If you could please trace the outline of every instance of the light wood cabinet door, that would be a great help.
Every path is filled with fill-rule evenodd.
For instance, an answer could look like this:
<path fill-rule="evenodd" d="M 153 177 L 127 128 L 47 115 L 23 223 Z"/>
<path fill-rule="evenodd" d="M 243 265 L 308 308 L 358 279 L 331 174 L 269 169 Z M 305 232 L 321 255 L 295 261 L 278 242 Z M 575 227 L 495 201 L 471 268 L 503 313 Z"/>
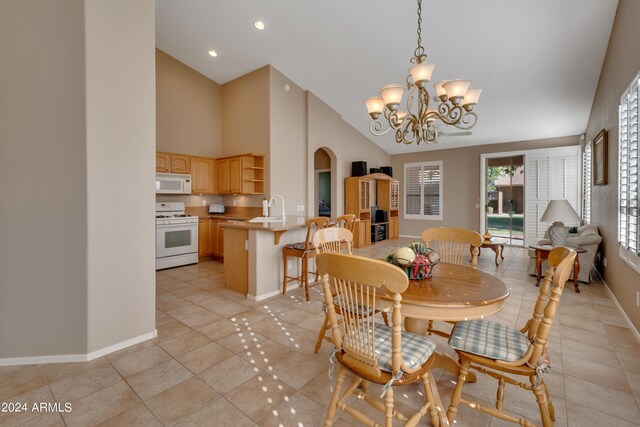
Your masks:
<path fill-rule="evenodd" d="M 361 180 L 359 185 L 360 189 L 360 211 L 369 211 L 371 207 L 370 198 L 370 180 Z"/>
<path fill-rule="evenodd" d="M 191 160 L 190 156 L 183 155 L 177 154 L 171 154 L 171 172 L 174 173 L 188 174 L 191 173 Z"/>
<path fill-rule="evenodd" d="M 219 235 L 220 227 L 219 225 L 220 221 L 216 220 L 214 220 L 211 229 L 211 250 L 213 254 L 213 255 L 220 256 L 220 252 Z"/>
<path fill-rule="evenodd" d="M 398 217 L 392 217 L 390 218 L 389 219 L 389 239 L 397 239 L 399 236 L 399 221 Z"/>
<path fill-rule="evenodd" d="M 218 238 L 218 256 L 223 257 L 224 257 L 224 238 L 225 228 L 223 227 L 219 227 L 218 235 L 217 240 Z M 219 221 L 222 222 L 227 222 L 225 221 Z"/>
<path fill-rule="evenodd" d="M 169 153 L 157 152 L 156 155 L 156 172 L 162 172 L 166 173 L 171 171 L 171 156 Z"/>
<path fill-rule="evenodd" d="M 223 159 L 221 160 L 217 160 L 217 194 L 229 194 L 229 159 Z"/>
<path fill-rule="evenodd" d="M 229 192 L 236 194 L 243 192 L 242 183 L 243 183 L 242 176 L 242 161 L 240 157 L 236 158 L 229 158 Z"/>
<path fill-rule="evenodd" d="M 212 254 L 211 249 L 211 229 L 212 221 L 208 219 L 200 219 L 199 222 L 198 238 L 199 256 L 208 256 Z"/>
<path fill-rule="evenodd" d="M 215 190 L 214 185 L 215 160 L 206 158 L 192 157 L 191 162 L 192 188 L 192 194 L 213 194 Z"/>

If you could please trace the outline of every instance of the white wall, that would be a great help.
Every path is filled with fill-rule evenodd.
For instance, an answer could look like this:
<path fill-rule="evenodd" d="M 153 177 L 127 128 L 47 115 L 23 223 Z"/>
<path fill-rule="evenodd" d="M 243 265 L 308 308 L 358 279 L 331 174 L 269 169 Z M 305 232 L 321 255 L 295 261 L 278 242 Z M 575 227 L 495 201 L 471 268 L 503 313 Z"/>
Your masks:
<path fill-rule="evenodd" d="M 4 54 L 0 82 L 0 244 L 0 364 L 45 362 L 61 356 L 66 360 L 82 360 L 88 353 L 146 334 L 152 334 L 155 326 L 154 219 L 155 84 L 154 79 L 154 0 L 69 0 L 64 2 L 11 0 L 0 2 L 0 48 Z"/>
<path fill-rule="evenodd" d="M 155 135 L 155 4 L 153 0 L 90 0 L 85 3 L 86 29 L 87 143 L 88 241 L 88 348 L 89 352 L 146 334 L 153 333 L 155 326 L 155 223 L 154 219 Z"/>
<path fill-rule="evenodd" d="M 85 132 L 84 49 L 84 12 L 82 0 L 55 2 L 47 0 L 19 1 L 0 1 L 0 50 L 3 55 L 0 80 L 0 359 L 66 353 L 84 353 L 87 345 L 86 329 L 87 265 Z"/>

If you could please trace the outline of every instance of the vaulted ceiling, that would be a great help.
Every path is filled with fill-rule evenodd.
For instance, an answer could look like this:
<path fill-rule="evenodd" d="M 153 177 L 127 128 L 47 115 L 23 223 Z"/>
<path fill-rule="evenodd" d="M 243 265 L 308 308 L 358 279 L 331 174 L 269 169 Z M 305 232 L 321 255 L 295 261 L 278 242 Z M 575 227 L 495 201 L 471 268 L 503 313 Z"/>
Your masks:
<path fill-rule="evenodd" d="M 431 82 L 459 78 L 473 79 L 473 85 L 484 89 L 477 110 L 480 119 L 471 136 L 448 137 L 436 146 L 397 145 L 391 133 L 376 138 L 369 133 L 369 118 L 362 100 L 376 95 L 383 84 L 404 82 L 416 41 L 416 2 L 408 0 L 269 0 L 156 0 L 156 43 L 157 47 L 215 81 L 222 84 L 267 64 L 272 65 L 302 87 L 311 91 L 342 115 L 345 120 L 388 152 L 398 153 L 581 134 L 585 130 L 619 0 L 423 0 L 423 42 L 430 61 L 437 64 Z M 263 31 L 256 30 L 252 24 L 260 19 L 267 25 Z M 206 53 L 213 48 L 219 56 L 214 59 Z"/>

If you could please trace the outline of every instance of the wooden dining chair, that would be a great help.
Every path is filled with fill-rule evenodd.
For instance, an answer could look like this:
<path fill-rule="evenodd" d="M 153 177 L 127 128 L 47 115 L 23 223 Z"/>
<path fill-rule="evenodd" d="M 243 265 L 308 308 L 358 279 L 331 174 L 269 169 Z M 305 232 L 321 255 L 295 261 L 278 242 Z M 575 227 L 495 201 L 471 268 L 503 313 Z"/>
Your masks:
<path fill-rule="evenodd" d="M 317 280 L 319 276 L 317 272 L 309 272 L 309 259 L 315 258 L 316 252 L 311 241 L 313 234 L 318 230 L 327 226 L 330 218 L 322 217 L 308 218 L 305 223 L 307 227 L 306 237 L 304 242 L 283 245 L 283 263 L 284 271 L 283 288 L 282 293 L 286 295 L 287 282 L 297 281 L 304 287 L 306 300 L 309 301 L 309 274 L 314 274 Z M 293 257 L 301 260 L 300 276 L 288 276 L 288 257 Z"/>
<path fill-rule="evenodd" d="M 483 240 L 482 236 L 477 232 L 460 228 L 450 228 L 440 227 L 438 228 L 431 228 L 423 231 L 421 236 L 427 246 L 436 251 L 440 257 L 440 262 L 465 265 L 464 257 L 472 247 L 471 264 L 472 268 L 477 268 L 477 259 Z M 430 334 L 436 334 L 448 338 L 451 334 L 446 331 L 435 329 L 433 321 L 429 319 L 427 332 Z M 456 322 L 447 322 L 453 324 Z"/>
<path fill-rule="evenodd" d="M 355 215 L 353 214 L 346 214 L 338 217 L 337 216 L 336 225 L 339 227 L 348 229 L 352 234 L 354 232 L 355 222 Z"/>
<path fill-rule="evenodd" d="M 346 228 L 339 228 L 334 227 L 318 230 L 313 237 L 312 242 L 317 254 L 324 253 L 339 253 L 346 250 L 348 254 L 352 254 L 353 234 Z M 332 338 L 326 334 L 330 320 L 329 319 L 328 311 L 325 303 L 325 318 L 314 347 L 314 353 L 318 353 L 323 340 L 324 339 L 333 344 Z M 339 308 L 334 303 L 336 310 Z"/>
<path fill-rule="evenodd" d="M 514 416 L 503 409 L 505 384 L 515 385 L 533 392 L 539 407 L 543 427 L 552 427 L 555 416 L 548 389 L 542 375 L 551 367 L 547 350 L 550 331 L 565 284 L 569 277 L 576 255 L 575 251 L 560 246 L 551 251 L 548 259 L 549 265 L 534 308 L 533 316 L 521 330 L 485 319 L 457 322 L 448 343 L 456 350 L 461 363 L 458 379 L 448 410 L 448 419 L 452 423 L 456 416 L 459 403 L 463 403 L 497 418 L 523 426 L 532 427 L 535 425 L 524 419 Z M 495 408 L 462 397 L 463 386 L 471 368 L 499 380 Z M 506 374 L 525 376 L 529 383 L 508 376 Z"/>
<path fill-rule="evenodd" d="M 474 231 L 460 228 L 450 228 L 440 227 L 438 228 L 431 228 L 423 231 L 421 236 L 428 246 L 436 251 L 440 257 L 441 262 L 463 265 L 465 256 L 468 252 L 470 247 L 472 247 L 471 264 L 473 268 L 477 268 L 477 259 L 483 240 L 482 236 L 478 233 Z"/>
<path fill-rule="evenodd" d="M 330 383 L 334 367 L 338 369 L 335 387 L 328 408 L 324 427 L 332 426 L 337 407 L 367 426 L 392 426 L 394 418 L 409 426 L 416 426 L 424 414 L 428 413 L 433 426 L 448 425 L 434 379 L 429 371 L 435 359 L 435 343 L 428 338 L 402 331 L 401 293 L 408 288 L 408 278 L 401 269 L 383 261 L 337 253 L 322 253 L 317 256 L 317 262 L 329 315 L 335 349 L 331 360 Z M 394 388 L 417 382 L 423 383 L 425 403 L 414 414 L 404 414 L 394 407 Z M 392 327 L 377 323 L 374 316 L 361 316 L 355 308 L 372 312 L 378 309 L 377 291 L 383 286 L 393 294 Z M 376 422 L 356 407 L 351 405 L 361 401 L 384 413 L 384 423 Z M 369 382 L 373 382 L 384 386 L 381 400 L 367 393 Z M 342 393 L 347 372 L 355 377 Z M 343 321 L 339 322 L 333 300 L 338 300 L 338 309 Z M 351 401 L 352 394 L 359 398 Z"/>

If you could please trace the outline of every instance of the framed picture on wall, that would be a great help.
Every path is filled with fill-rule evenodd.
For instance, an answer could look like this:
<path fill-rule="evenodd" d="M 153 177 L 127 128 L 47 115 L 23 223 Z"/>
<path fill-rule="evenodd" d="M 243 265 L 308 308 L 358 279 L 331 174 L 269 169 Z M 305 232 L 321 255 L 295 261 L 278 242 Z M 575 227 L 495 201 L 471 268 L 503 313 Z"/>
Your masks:
<path fill-rule="evenodd" d="M 607 185 L 607 131 L 603 128 L 593 140 L 593 163 L 592 167 L 593 173 L 593 185 Z"/>

